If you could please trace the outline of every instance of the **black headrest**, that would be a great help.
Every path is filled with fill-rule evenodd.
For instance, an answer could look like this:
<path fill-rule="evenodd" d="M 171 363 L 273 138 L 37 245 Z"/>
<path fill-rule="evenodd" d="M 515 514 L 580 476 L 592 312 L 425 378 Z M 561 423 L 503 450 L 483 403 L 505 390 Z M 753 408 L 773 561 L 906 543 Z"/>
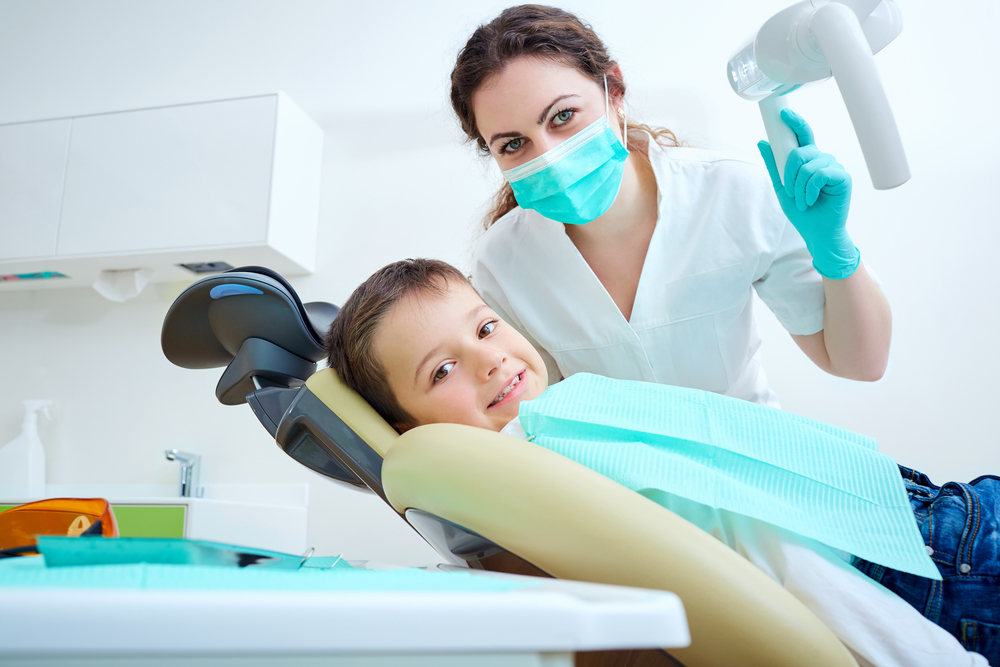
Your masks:
<path fill-rule="evenodd" d="M 323 336 L 339 310 L 337 306 L 324 302 L 302 303 L 292 287 L 278 274 L 264 267 L 247 266 L 206 277 L 192 284 L 177 298 L 165 317 L 161 335 L 161 343 L 164 354 L 173 363 L 184 368 L 208 368 L 228 366 L 248 338 L 263 339 L 297 356 L 314 362 L 324 358 Z"/>

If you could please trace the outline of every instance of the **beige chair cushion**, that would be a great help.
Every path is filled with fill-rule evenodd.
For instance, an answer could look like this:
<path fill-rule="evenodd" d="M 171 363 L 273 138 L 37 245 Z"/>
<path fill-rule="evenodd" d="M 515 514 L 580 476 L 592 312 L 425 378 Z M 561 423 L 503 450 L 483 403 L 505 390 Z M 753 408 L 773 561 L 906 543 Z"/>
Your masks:
<path fill-rule="evenodd" d="M 324 369 L 315 373 L 306 381 L 305 386 L 336 414 L 346 425 L 360 437 L 376 452 L 384 458 L 389 448 L 399 435 L 360 395 L 342 383 L 335 371 L 331 369 Z"/>

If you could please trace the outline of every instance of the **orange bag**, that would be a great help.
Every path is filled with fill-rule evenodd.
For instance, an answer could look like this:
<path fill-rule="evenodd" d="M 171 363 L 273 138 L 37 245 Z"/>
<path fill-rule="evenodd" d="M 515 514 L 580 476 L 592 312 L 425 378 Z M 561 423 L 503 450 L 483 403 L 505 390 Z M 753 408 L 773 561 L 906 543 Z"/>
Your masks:
<path fill-rule="evenodd" d="M 114 513 L 108 501 L 102 498 L 55 498 L 28 503 L 0 512 L 0 549 L 6 549 L 36 545 L 35 535 L 78 536 L 89 530 L 91 534 L 98 534 L 104 537 L 117 537 L 119 533 Z M 96 532 L 95 524 L 100 521 L 100 533 Z"/>

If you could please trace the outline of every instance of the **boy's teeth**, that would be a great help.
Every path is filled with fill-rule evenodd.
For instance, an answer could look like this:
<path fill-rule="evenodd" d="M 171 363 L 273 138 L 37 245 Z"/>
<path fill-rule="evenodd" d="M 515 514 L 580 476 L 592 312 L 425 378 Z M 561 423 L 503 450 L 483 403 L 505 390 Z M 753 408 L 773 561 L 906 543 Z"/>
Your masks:
<path fill-rule="evenodd" d="M 508 386 L 504 388 L 494 401 L 491 404 L 491 406 L 496 404 L 504 398 L 520 380 L 519 374 L 515 375 L 511 382 Z"/>

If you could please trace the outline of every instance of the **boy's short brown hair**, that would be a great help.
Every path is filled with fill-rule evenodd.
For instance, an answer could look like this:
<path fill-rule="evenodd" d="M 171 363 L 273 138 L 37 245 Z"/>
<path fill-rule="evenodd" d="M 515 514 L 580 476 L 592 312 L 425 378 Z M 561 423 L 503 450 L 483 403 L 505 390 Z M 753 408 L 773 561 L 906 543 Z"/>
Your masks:
<path fill-rule="evenodd" d="M 356 391 L 393 427 L 402 430 L 415 426 L 415 420 L 399 403 L 389 386 L 386 372 L 376 354 L 374 342 L 382 322 L 393 306 L 402 298 L 414 291 L 441 296 L 445 294 L 449 283 L 464 284 L 473 289 L 467 278 L 454 266 L 439 260 L 420 258 L 402 260 L 388 265 L 377 271 L 359 286 L 348 299 L 329 328 L 324 342 L 330 368 L 334 369 L 346 385 Z"/>

